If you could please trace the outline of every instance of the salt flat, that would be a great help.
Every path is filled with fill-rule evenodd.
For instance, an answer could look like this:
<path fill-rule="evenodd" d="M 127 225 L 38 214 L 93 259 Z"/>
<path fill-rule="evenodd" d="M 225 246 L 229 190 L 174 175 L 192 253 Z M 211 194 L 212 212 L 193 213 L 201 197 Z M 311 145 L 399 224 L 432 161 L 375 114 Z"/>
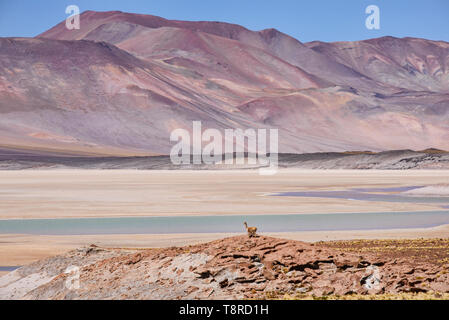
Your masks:
<path fill-rule="evenodd" d="M 281 214 L 361 212 L 429 211 L 442 209 L 436 204 L 402 203 L 295 197 L 273 197 L 270 193 L 293 191 L 346 190 L 352 188 L 387 187 L 440 185 L 449 182 L 449 171 L 415 170 L 402 171 L 312 170 L 282 169 L 275 176 L 260 176 L 257 171 L 248 170 L 230 171 L 123 171 L 77 170 L 27 171 L 0 171 L 0 219 L 37 218 L 148 216 L 259 214 Z M 0 239 L 0 265 L 6 266 L 21 265 L 91 243 L 109 247 L 156 247 L 191 244 L 222 238 L 229 234 L 110 235 L 66 236 L 19 235 L 1 234 Z M 444 237 L 447 233 L 447 227 L 424 229 L 283 233 L 269 234 L 277 237 L 308 241 L 363 238 L 385 238 Z"/>
<path fill-rule="evenodd" d="M 437 204 L 398 203 L 366 201 L 355 201 L 339 199 L 267 196 L 272 193 L 294 191 L 344 190 L 351 188 L 386 187 L 445 184 L 449 179 L 449 170 L 409 170 L 405 171 L 349 170 L 311 170 L 282 169 L 274 176 L 260 176 L 256 170 L 212 171 L 166 171 L 104 170 L 0 171 L 0 219 L 38 218 L 99 217 L 195 215 L 236 214 L 281 214 L 363 212 L 418 211 L 442 210 Z"/>

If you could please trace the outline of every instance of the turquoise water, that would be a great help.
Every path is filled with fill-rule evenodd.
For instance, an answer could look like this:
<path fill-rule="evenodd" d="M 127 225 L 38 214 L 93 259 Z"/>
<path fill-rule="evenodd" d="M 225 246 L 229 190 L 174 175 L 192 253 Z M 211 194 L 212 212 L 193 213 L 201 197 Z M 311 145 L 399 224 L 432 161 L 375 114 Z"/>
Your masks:
<path fill-rule="evenodd" d="M 445 224 L 449 224 L 449 209 L 440 211 L 418 212 L 361 213 L 316 214 L 269 215 L 209 216 L 157 217 L 88 218 L 66 219 L 34 219 L 0 220 L 0 234 L 8 233 L 50 235 L 77 235 L 100 234 L 152 234 L 175 233 L 215 233 L 244 232 L 243 222 L 247 221 L 249 225 L 258 227 L 260 232 L 324 231 L 339 230 L 357 230 L 431 227 Z"/>

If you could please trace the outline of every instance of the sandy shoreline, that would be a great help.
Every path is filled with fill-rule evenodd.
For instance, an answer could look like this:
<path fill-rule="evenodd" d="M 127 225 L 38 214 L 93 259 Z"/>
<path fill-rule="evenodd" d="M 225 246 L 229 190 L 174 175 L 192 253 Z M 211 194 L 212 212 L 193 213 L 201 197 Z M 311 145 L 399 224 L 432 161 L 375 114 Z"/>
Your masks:
<path fill-rule="evenodd" d="M 242 233 L 218 233 L 214 234 L 195 233 L 191 234 L 140 234 L 61 236 L 4 234 L 0 234 L 0 266 L 14 266 L 23 265 L 51 256 L 64 253 L 70 250 L 91 244 L 111 248 L 149 248 L 179 246 L 198 244 L 241 234 Z M 406 239 L 429 238 L 447 238 L 449 233 L 449 225 L 445 225 L 431 228 L 410 229 L 370 230 L 336 231 L 323 232 L 319 231 L 280 233 L 263 233 L 263 235 L 281 238 L 308 242 L 355 239 Z"/>
<path fill-rule="evenodd" d="M 353 201 L 341 199 L 267 196 L 271 193 L 296 191 L 343 190 L 354 188 L 393 187 L 416 185 L 433 185 L 446 183 L 449 179 L 449 170 L 410 170 L 406 171 L 352 170 L 311 170 L 282 169 L 274 176 L 261 176 L 254 170 L 216 171 L 172 171 L 104 170 L 0 171 L 0 219 L 23 219 L 92 217 L 159 216 L 257 214 L 278 214 L 376 212 L 422 211 L 443 210 L 438 204 L 381 202 L 377 201 Z"/>

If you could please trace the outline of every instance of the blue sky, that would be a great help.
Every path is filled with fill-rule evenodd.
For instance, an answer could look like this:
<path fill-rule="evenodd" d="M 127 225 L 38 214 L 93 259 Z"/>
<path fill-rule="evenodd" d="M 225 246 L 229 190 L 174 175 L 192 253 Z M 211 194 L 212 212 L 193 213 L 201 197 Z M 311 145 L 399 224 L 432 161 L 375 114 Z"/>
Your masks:
<path fill-rule="evenodd" d="M 109 0 L 38 0 L 0 0 L 0 37 L 22 36 L 27 37 L 34 36 L 48 29 L 66 18 L 65 9 L 68 5 L 78 5 L 81 12 L 88 10 L 106 11 L 113 10 L 157 15 L 168 19 L 221 21 L 240 24 L 254 31 L 273 27 L 304 42 L 316 40 L 327 41 L 353 41 L 389 35 L 399 37 L 409 36 L 449 41 L 449 0 L 443 0 L 277 0 L 273 1 L 257 0 Z M 365 8 L 369 5 L 376 5 L 380 8 L 381 30 L 368 30 L 365 26 Z"/>

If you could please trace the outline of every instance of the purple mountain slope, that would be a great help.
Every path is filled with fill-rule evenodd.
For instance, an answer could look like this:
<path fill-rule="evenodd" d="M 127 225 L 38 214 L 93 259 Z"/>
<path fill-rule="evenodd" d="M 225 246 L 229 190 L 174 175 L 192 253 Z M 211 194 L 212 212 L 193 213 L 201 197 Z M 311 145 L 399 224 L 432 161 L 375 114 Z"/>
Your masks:
<path fill-rule="evenodd" d="M 274 29 L 256 32 L 237 25 L 217 22 L 170 21 L 159 17 L 118 12 L 99 12 L 87 11 L 81 14 L 81 30 L 66 30 L 65 21 L 35 38 L 0 38 L 0 147 L 92 155 L 132 155 L 167 154 L 170 150 L 169 132 L 177 128 L 191 129 L 192 121 L 201 119 L 204 128 L 280 128 L 280 152 L 302 153 L 307 152 L 357 150 L 422 149 L 430 147 L 449 149 L 449 43 L 409 38 L 399 39 L 390 37 L 353 42 L 324 43 L 320 42 L 303 43 Z"/>

